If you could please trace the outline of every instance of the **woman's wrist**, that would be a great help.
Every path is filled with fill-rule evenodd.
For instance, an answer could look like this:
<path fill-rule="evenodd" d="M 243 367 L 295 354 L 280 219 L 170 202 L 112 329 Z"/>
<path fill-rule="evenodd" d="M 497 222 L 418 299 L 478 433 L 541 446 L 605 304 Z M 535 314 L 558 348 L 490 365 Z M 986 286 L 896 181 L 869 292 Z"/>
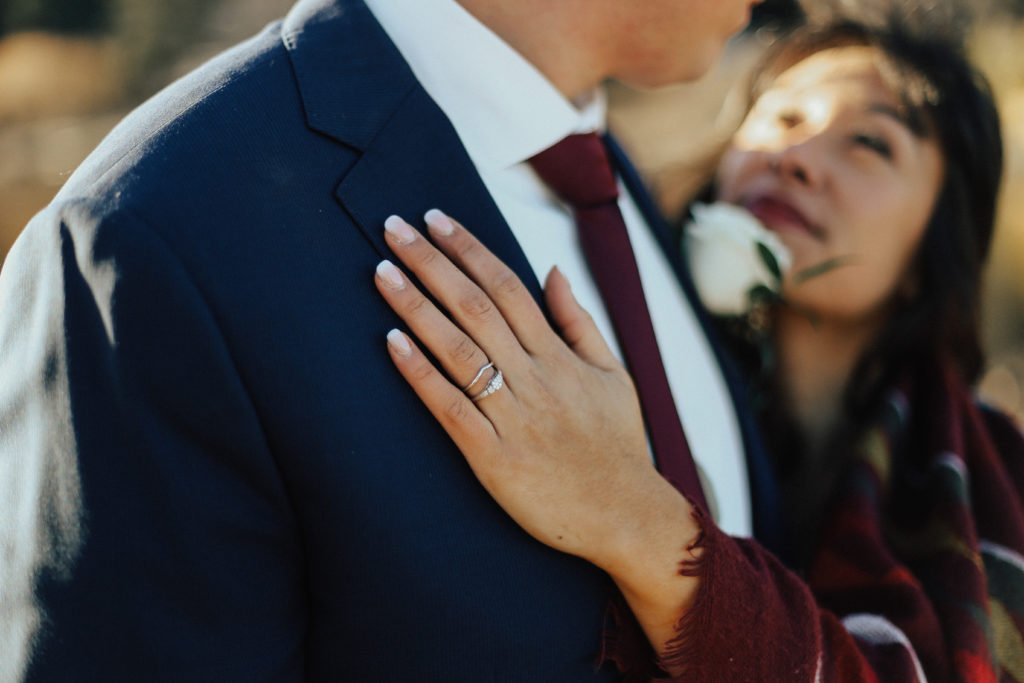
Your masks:
<path fill-rule="evenodd" d="M 655 652 L 661 657 L 668 653 L 671 644 L 678 636 L 677 628 L 683 617 L 693 604 L 699 587 L 699 578 L 681 573 L 684 563 L 695 560 L 700 550 L 690 550 L 702 532 L 694 517 L 692 505 L 670 484 L 657 474 L 658 482 L 647 489 L 646 500 L 636 507 L 641 512 L 634 520 L 634 532 L 617 544 L 618 553 L 610 557 L 605 568 L 617 585 Z M 676 675 L 682 672 L 673 670 L 669 674 Z"/>
<path fill-rule="evenodd" d="M 608 573 L 630 601 L 656 604 L 665 603 L 669 597 L 677 598 L 672 604 L 675 610 L 686 604 L 695 591 L 696 581 L 691 577 L 684 577 L 680 571 L 684 562 L 695 559 L 689 549 L 698 538 L 701 530 L 694 518 L 692 505 L 668 482 L 654 470 L 649 482 L 637 487 L 637 500 L 622 500 L 619 511 L 612 513 L 613 522 L 608 546 L 603 556 L 592 560 Z"/>

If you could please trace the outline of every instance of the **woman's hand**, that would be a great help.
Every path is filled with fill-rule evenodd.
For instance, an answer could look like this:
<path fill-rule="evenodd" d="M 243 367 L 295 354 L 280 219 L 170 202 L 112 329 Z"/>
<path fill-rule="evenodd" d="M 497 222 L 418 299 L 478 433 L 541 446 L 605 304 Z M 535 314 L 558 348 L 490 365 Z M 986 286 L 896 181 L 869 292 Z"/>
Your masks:
<path fill-rule="evenodd" d="M 657 473 L 650 459 L 638 401 L 628 374 L 608 348 L 589 315 L 576 303 L 566 280 L 556 268 L 549 274 L 545 287 L 546 304 L 562 336 L 552 330 L 540 308 L 515 274 L 458 224 L 435 210 L 425 216 L 436 247 L 399 217 L 386 221 L 386 240 L 398 258 L 449 313 L 451 321 L 394 265 L 385 260 L 377 268 L 376 283 L 381 294 L 443 367 L 438 370 L 406 335 L 394 329 L 388 336 L 389 351 L 396 366 L 463 453 L 477 477 L 497 502 L 531 535 L 556 549 L 579 556 L 610 572 L 630 601 L 665 601 L 664 581 L 680 585 L 679 563 L 698 532 L 686 500 Z M 503 387 L 479 398 L 495 370 L 477 374 L 489 362 L 502 373 Z M 682 605 L 674 603 L 668 623 L 670 630 Z"/>

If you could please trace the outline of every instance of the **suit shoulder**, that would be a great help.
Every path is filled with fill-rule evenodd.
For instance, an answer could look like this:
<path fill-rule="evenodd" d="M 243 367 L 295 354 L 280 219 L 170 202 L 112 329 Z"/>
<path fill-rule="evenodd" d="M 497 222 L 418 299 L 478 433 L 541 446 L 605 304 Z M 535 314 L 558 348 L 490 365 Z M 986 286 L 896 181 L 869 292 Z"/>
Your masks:
<path fill-rule="evenodd" d="M 28 298 L 34 283 L 44 282 L 50 272 L 59 281 L 62 277 L 51 270 L 61 268 L 70 260 L 76 262 L 80 268 L 87 264 L 101 263 L 120 247 L 121 236 L 127 232 L 154 233 L 145 221 L 122 204 L 118 194 L 111 196 L 54 200 L 32 219 L 16 240 L 3 264 L 3 283 L 10 284 L 13 280 L 21 284 L 15 288 L 17 297 Z"/>
<path fill-rule="evenodd" d="M 268 128 L 284 128 L 301 114 L 293 73 L 280 34 L 280 24 L 269 26 L 261 33 L 217 56 L 160 91 L 125 117 L 83 162 L 58 194 L 58 198 L 87 197 L 124 189 L 123 185 L 146 178 L 134 172 L 139 164 L 162 162 L 161 173 L 175 172 L 175 164 L 186 167 L 203 162 L 203 158 L 232 145 L 258 145 Z"/>
<path fill-rule="evenodd" d="M 283 45 L 279 25 L 271 25 L 261 34 L 219 56 L 155 95 L 121 122 L 77 170 L 55 198 L 60 212 L 74 206 L 102 212 L 129 207 L 171 243 L 205 245 L 214 233 L 241 239 L 247 226 L 268 224 L 266 207 L 280 208 L 282 214 L 308 190 L 329 199 L 335 184 L 355 158 L 352 151 L 309 129 L 287 49 Z"/>

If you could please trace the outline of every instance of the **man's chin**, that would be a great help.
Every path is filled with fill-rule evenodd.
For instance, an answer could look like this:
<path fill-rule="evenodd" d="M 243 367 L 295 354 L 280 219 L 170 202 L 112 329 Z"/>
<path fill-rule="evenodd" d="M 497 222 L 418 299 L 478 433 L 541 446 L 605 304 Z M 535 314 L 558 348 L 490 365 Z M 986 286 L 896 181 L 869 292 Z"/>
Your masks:
<path fill-rule="evenodd" d="M 713 68 L 723 53 L 719 51 L 703 55 L 691 56 L 691 59 L 671 65 L 667 61 L 658 69 L 651 69 L 622 75 L 615 79 L 630 87 L 639 90 L 651 90 L 673 85 L 695 82 L 706 76 Z"/>

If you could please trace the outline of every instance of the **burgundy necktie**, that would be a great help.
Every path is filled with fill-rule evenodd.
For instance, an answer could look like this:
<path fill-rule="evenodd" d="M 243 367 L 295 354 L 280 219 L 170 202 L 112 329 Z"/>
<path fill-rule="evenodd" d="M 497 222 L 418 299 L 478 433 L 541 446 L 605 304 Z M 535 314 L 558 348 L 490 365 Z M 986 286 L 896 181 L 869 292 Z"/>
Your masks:
<path fill-rule="evenodd" d="M 531 164 L 542 180 L 573 209 L 581 246 L 610 317 L 626 362 L 637 387 L 651 442 L 660 472 L 682 492 L 706 508 L 706 503 L 697 472 L 674 402 L 662 362 L 626 227 L 617 203 L 618 193 L 617 182 L 602 140 L 596 133 L 571 135 L 531 159 Z"/>

